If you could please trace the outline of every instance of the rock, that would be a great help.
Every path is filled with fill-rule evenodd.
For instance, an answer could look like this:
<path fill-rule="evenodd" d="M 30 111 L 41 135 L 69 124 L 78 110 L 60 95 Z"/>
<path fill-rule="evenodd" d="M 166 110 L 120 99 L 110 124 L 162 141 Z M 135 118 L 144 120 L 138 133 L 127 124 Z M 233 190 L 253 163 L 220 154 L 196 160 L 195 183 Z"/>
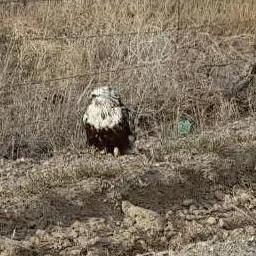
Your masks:
<path fill-rule="evenodd" d="M 121 226 L 121 222 L 120 221 L 116 221 L 115 224 L 117 226 Z"/>
<path fill-rule="evenodd" d="M 68 255 L 73 256 L 78 256 L 79 255 L 80 256 L 81 254 L 81 250 L 79 249 L 76 249 L 72 250 L 68 253 L 71 253 Z"/>
<path fill-rule="evenodd" d="M 16 159 L 16 163 L 19 163 L 17 164 L 25 162 L 25 160 L 22 156 L 21 158 Z"/>
<path fill-rule="evenodd" d="M 36 236 L 41 237 L 45 236 L 46 235 L 46 231 L 39 229 L 35 232 L 35 234 Z"/>
<path fill-rule="evenodd" d="M 136 206 L 135 206 L 128 201 L 123 201 L 122 204 L 122 210 L 125 216 L 125 218 L 132 220 L 135 226 L 139 229 L 146 232 L 154 233 L 154 234 L 158 232 L 163 230 L 164 224 L 163 218 L 157 213 L 151 210 Z"/>
<path fill-rule="evenodd" d="M 213 206 L 213 210 L 216 211 L 217 211 L 222 208 L 221 207 L 219 204 L 215 203 Z"/>
<path fill-rule="evenodd" d="M 47 160 L 43 162 L 42 165 L 45 166 L 49 166 L 50 163 L 49 160 Z"/>
<path fill-rule="evenodd" d="M 207 224 L 211 225 L 215 225 L 217 222 L 216 218 L 212 217 L 209 217 L 206 222 L 207 222 Z"/>
<path fill-rule="evenodd" d="M 88 240 L 88 236 L 81 236 L 79 237 L 78 237 L 76 241 L 78 241 L 76 242 L 82 246 L 82 247 L 93 246 L 97 247 L 98 246 L 102 246 L 102 245 L 104 246 L 110 244 L 110 240 L 107 238 L 97 236 L 93 238 L 89 239 Z"/>
<path fill-rule="evenodd" d="M 25 256 L 36 256 L 39 254 L 34 250 L 30 249 L 30 247 L 28 244 L 24 244 L 18 241 L 6 238 L 2 239 L 0 237 L 0 249 L 1 255 L 16 256 L 20 255 Z"/>
<path fill-rule="evenodd" d="M 108 251 L 104 248 L 90 248 L 90 251 L 89 249 L 86 255 L 89 256 L 105 256 L 110 255 L 106 252 Z"/>
<path fill-rule="evenodd" d="M 234 203 L 232 201 L 232 197 L 230 195 L 226 194 L 224 197 L 224 206 L 230 206 L 230 204 Z"/>
<path fill-rule="evenodd" d="M 66 233 L 58 231 L 55 231 L 51 233 L 51 236 L 55 238 L 65 238 L 66 234 Z"/>
<path fill-rule="evenodd" d="M 204 216 L 205 214 L 205 210 L 204 210 L 197 209 L 193 211 L 193 214 L 197 216 Z"/>
<path fill-rule="evenodd" d="M 251 235 L 255 235 L 256 234 L 256 230 L 255 227 L 251 226 L 247 226 L 245 229 L 247 233 Z"/>
<path fill-rule="evenodd" d="M 164 236 L 161 238 L 169 240 L 171 238 L 177 233 L 172 223 L 170 222 L 169 221 L 165 227 L 164 232 Z"/>
<path fill-rule="evenodd" d="M 238 201 L 242 204 L 244 204 L 250 201 L 251 197 L 248 193 L 244 192 L 242 193 L 241 193 L 238 199 Z"/>
<path fill-rule="evenodd" d="M 203 210 L 207 210 L 211 209 L 212 205 L 209 203 L 203 202 L 201 205 Z"/>
<path fill-rule="evenodd" d="M 65 239 L 61 241 L 61 247 L 64 248 L 71 247 L 72 245 L 71 241 L 69 239 Z"/>
<path fill-rule="evenodd" d="M 82 222 L 78 221 L 76 221 L 72 224 L 72 228 L 76 228 L 74 229 L 81 227 L 79 226 L 84 225 L 80 223 Z"/>
<path fill-rule="evenodd" d="M 190 204 L 189 211 L 191 213 L 192 213 L 198 208 L 196 206 L 192 204 L 191 206 Z"/>
<path fill-rule="evenodd" d="M 223 219 L 219 219 L 218 226 L 222 228 L 225 226 L 225 223 Z"/>
<path fill-rule="evenodd" d="M 60 253 L 60 256 L 69 256 L 67 255 L 71 256 L 75 256 L 85 255 L 87 254 L 81 254 L 81 249 L 75 248 L 67 251 L 65 250 Z"/>
<path fill-rule="evenodd" d="M 184 219 L 186 218 L 185 213 L 184 215 L 183 211 L 178 211 L 176 215 L 181 218 Z"/>
<path fill-rule="evenodd" d="M 174 229 L 173 224 L 170 222 L 169 221 L 165 227 L 165 231 L 173 231 Z"/>
<path fill-rule="evenodd" d="M 196 217 L 195 215 L 188 214 L 190 215 L 186 215 L 186 220 L 191 221 L 197 218 Z"/>
<path fill-rule="evenodd" d="M 72 225 L 73 226 L 71 226 L 73 230 L 77 233 L 77 235 L 87 234 L 88 230 L 88 228 L 85 223 L 79 221 L 75 221 Z"/>
<path fill-rule="evenodd" d="M 73 239 L 77 238 L 78 237 L 78 233 L 76 231 L 72 230 L 68 233 L 68 237 L 72 238 Z"/>
<path fill-rule="evenodd" d="M 113 153 L 115 157 L 119 157 L 120 155 L 120 151 L 118 147 L 115 147 Z"/>
<path fill-rule="evenodd" d="M 188 215 L 189 214 L 189 210 L 185 209 L 184 208 L 183 213 L 184 215 Z"/>
<path fill-rule="evenodd" d="M 173 204 L 175 205 L 172 205 L 172 210 L 175 211 L 182 209 L 182 206 L 177 204 Z"/>
<path fill-rule="evenodd" d="M 222 201 L 224 199 L 225 195 L 222 191 L 218 190 L 216 191 L 215 191 L 214 195 L 217 200 Z"/>
<path fill-rule="evenodd" d="M 30 241 L 33 245 L 38 246 L 40 244 L 40 240 L 39 237 L 35 236 L 34 236 L 30 238 Z"/>
<path fill-rule="evenodd" d="M 185 201 L 184 199 L 182 203 L 183 205 L 184 206 L 188 207 L 194 203 L 194 200 L 192 199 L 185 199 Z"/>
<path fill-rule="evenodd" d="M 88 236 L 79 236 L 76 240 L 79 245 L 83 247 L 86 247 L 88 244 Z"/>
<path fill-rule="evenodd" d="M 165 215 L 166 220 L 167 219 L 172 217 L 174 213 L 172 210 L 169 210 Z"/>

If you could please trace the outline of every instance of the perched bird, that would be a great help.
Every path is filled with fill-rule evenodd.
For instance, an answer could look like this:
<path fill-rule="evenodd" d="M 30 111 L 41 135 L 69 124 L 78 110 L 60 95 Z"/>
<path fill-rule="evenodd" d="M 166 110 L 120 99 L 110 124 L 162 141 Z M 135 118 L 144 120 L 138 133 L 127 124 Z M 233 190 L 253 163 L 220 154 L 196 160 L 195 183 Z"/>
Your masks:
<path fill-rule="evenodd" d="M 104 150 L 113 154 L 116 156 L 120 154 L 124 154 L 127 150 L 131 148 L 136 138 L 135 134 L 134 117 L 130 110 L 124 106 L 119 95 L 117 94 L 115 90 L 107 86 L 103 86 L 105 87 L 100 87 L 93 90 L 90 95 L 90 103 L 83 117 L 83 121 L 86 133 L 88 145 L 93 145 L 100 150 Z"/>

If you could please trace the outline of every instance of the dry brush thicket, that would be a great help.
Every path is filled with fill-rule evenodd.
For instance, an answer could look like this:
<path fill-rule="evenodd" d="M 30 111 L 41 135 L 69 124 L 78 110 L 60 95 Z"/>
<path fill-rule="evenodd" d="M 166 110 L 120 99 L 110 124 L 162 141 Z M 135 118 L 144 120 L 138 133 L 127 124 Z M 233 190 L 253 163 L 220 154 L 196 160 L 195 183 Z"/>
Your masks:
<path fill-rule="evenodd" d="M 125 101 L 138 112 L 139 126 L 146 131 L 169 136 L 178 117 L 182 112 L 192 116 L 201 128 L 229 121 L 255 112 L 255 87 L 253 81 L 254 72 L 251 68 L 255 57 L 255 42 L 256 2 L 251 0 L 221 1 L 208 0 L 204 1 L 167 0 L 163 1 L 123 1 L 119 0 L 99 1 L 28 1 L 26 5 L 14 3 L 0 5 L 0 144 L 1 150 L 0 155 L 10 158 L 25 156 L 35 157 L 52 154 L 53 150 L 65 147 L 81 148 L 85 146 L 84 135 L 81 126 L 81 115 L 86 106 L 87 96 L 91 88 L 102 84 L 113 85 L 119 89 Z"/>

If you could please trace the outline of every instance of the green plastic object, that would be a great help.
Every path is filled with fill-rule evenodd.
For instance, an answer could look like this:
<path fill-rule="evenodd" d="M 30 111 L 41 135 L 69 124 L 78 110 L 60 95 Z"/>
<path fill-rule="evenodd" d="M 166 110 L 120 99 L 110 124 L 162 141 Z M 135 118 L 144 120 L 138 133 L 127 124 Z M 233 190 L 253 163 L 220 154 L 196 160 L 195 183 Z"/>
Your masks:
<path fill-rule="evenodd" d="M 183 135 L 184 136 L 189 134 L 193 131 L 195 124 L 193 120 L 189 120 L 191 119 L 184 116 L 182 116 L 178 122 L 178 133 L 179 135 Z"/>

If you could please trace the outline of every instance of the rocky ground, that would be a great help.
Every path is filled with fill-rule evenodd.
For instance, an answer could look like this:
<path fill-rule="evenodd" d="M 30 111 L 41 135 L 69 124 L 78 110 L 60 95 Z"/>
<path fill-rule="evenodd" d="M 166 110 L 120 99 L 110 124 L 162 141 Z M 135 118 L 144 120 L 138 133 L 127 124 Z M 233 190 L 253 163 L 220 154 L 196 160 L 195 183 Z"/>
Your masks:
<path fill-rule="evenodd" d="M 248 118 L 211 131 L 199 132 L 184 138 L 174 140 L 154 137 L 140 138 L 136 145 L 134 153 L 116 158 L 110 155 L 103 155 L 92 150 L 81 152 L 70 150 L 66 152 L 57 152 L 51 159 L 37 160 L 33 159 L 1 160 L 0 165 L 1 184 L 0 189 L 0 255 L 49 255 L 160 255 L 256 255 L 256 196 L 255 192 L 256 178 L 256 139 L 255 118 Z"/>

